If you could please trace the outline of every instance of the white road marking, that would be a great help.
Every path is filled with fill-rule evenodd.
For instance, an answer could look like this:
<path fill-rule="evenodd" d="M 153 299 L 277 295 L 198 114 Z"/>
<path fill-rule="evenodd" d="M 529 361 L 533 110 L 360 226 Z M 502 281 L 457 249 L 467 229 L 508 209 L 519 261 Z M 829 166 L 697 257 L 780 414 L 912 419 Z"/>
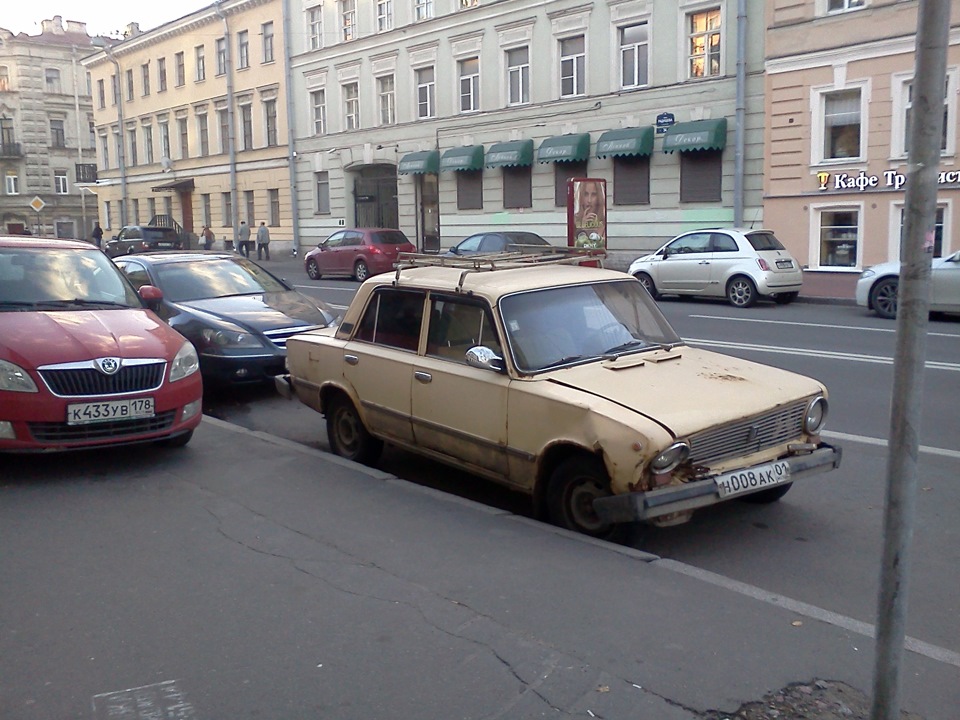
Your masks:
<path fill-rule="evenodd" d="M 692 314 L 687 317 L 703 319 L 739 322 L 771 324 L 797 326 L 827 329 L 856 330 L 870 332 L 895 333 L 897 328 L 875 328 L 859 326 L 839 325 L 791 321 L 745 318 L 738 318 L 718 316 Z M 959 334 L 928 332 L 928 337 L 937 337 L 960 338 Z"/>
<path fill-rule="evenodd" d="M 823 431 L 822 436 L 827 438 L 883 447 L 888 447 L 888 441 L 885 439 L 832 431 Z M 923 453 L 954 459 L 960 459 L 960 451 L 950 449 L 921 445 L 917 448 Z"/>

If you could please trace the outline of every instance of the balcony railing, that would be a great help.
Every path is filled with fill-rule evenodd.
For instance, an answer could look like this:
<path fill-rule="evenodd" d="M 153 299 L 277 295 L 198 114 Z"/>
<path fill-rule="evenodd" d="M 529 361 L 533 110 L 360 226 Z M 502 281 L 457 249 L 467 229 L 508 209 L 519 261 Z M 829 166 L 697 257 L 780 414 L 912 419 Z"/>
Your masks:
<path fill-rule="evenodd" d="M 23 153 L 22 152 L 20 143 L 4 143 L 0 145 L 0 157 L 21 157 Z"/>

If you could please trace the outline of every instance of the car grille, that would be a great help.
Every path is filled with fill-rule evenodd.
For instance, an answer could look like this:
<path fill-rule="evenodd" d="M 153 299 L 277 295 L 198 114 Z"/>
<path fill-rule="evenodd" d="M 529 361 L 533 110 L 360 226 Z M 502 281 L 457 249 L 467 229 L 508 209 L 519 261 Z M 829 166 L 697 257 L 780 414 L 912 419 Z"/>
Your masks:
<path fill-rule="evenodd" d="M 285 349 L 288 338 L 301 333 L 319 329 L 324 326 L 319 325 L 301 326 L 265 331 L 264 334 L 273 344 L 280 348 Z"/>
<path fill-rule="evenodd" d="M 69 425 L 65 423 L 53 422 L 28 423 L 30 431 L 35 439 L 42 442 L 73 442 L 104 439 L 115 439 L 168 430 L 173 424 L 177 410 L 170 410 L 149 418 L 140 418 L 79 425 Z"/>
<path fill-rule="evenodd" d="M 803 433 L 803 422 L 808 403 L 805 399 L 750 418 L 744 419 L 699 433 L 690 438 L 690 460 L 693 464 L 708 466 L 724 459 L 749 455 L 764 449 L 776 446 L 797 438 Z"/>
<path fill-rule="evenodd" d="M 166 364 L 163 360 L 144 364 L 123 365 L 114 375 L 106 375 L 90 363 L 90 367 L 50 368 L 41 368 L 39 372 L 45 383 L 55 395 L 66 397 L 101 396 L 122 394 L 154 390 L 160 387 L 163 382 Z"/>

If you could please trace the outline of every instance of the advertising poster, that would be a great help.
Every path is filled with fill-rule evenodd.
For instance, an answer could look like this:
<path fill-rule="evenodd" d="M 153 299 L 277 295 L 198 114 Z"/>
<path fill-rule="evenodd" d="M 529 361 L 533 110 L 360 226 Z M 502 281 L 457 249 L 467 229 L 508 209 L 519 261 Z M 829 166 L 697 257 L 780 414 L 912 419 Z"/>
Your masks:
<path fill-rule="evenodd" d="M 607 244 L 606 195 L 606 181 L 602 179 L 586 178 L 574 178 L 567 181 L 568 246 L 591 249 L 606 249 Z"/>

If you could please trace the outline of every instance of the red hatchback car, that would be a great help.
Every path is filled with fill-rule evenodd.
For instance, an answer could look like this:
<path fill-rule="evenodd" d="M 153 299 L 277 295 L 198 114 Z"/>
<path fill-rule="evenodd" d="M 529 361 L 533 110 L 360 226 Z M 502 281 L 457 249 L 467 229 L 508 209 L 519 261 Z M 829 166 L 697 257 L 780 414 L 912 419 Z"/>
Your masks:
<path fill-rule="evenodd" d="M 202 418 L 202 384 L 197 353 L 192 344 L 147 309 L 145 300 L 163 297 L 155 287 L 142 287 L 139 295 L 109 258 L 89 243 L 62 240 L 0 237 L 0 451 L 39 451 L 66 450 L 155 441 L 174 446 L 186 445 Z"/>
<path fill-rule="evenodd" d="M 337 231 L 304 256 L 305 271 L 311 279 L 318 279 L 324 275 L 349 276 L 361 282 L 371 276 L 392 270 L 400 252 L 416 252 L 416 248 L 400 230 L 377 228 L 356 228 Z"/>

